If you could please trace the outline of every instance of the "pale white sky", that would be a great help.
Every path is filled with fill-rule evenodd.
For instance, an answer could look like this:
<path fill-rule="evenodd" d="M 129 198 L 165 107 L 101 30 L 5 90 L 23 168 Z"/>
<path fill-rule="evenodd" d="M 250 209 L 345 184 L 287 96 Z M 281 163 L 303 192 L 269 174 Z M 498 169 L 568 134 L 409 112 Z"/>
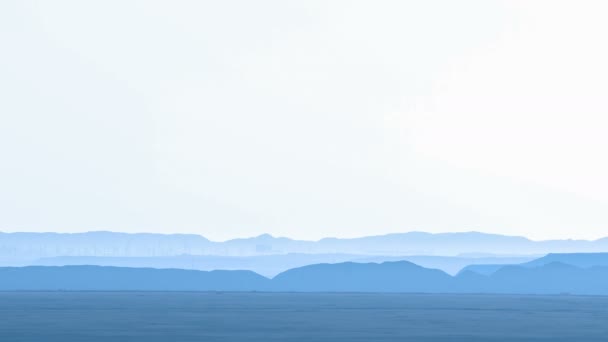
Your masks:
<path fill-rule="evenodd" d="M 1 1 L 0 12 L 0 231 L 72 231 L 100 230 L 198 233 L 216 240 L 263 233 L 309 239 L 331 236 L 346 237 L 418 230 L 433 232 L 476 230 L 535 238 L 595 238 L 608 235 L 608 43 L 607 1 L 128 1 Z"/>

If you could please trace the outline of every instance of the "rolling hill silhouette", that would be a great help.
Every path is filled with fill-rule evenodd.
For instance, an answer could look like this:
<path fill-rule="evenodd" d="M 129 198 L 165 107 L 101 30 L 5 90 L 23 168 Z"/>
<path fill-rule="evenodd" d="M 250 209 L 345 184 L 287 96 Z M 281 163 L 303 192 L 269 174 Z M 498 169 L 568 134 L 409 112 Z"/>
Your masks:
<path fill-rule="evenodd" d="M 603 266 L 608 266 L 608 253 L 550 253 L 545 256 L 522 264 L 522 266 L 529 266 L 527 267 L 545 265 L 551 263 L 557 262 L 571 265 L 586 268 L 584 267 Z"/>
<path fill-rule="evenodd" d="M 529 268 L 530 267 L 536 267 L 554 263 L 560 263 L 585 268 L 597 266 L 608 266 L 608 253 L 550 253 L 545 256 L 527 262 L 515 264 L 518 266 Z M 504 267 L 510 265 L 500 264 L 472 264 L 463 268 L 460 272 L 470 271 L 484 275 L 491 275 Z"/>
<path fill-rule="evenodd" d="M 582 268 L 558 262 L 552 262 L 538 267 L 508 266 L 503 267 L 488 277 L 488 281 L 482 288 L 483 292 L 504 293 L 517 293 L 550 294 L 568 293 L 583 294 L 608 294 L 608 267 L 596 266 L 589 268 Z"/>
<path fill-rule="evenodd" d="M 126 291 L 136 290 L 149 291 L 251 291 L 268 289 L 270 280 L 251 271 L 202 271 L 171 269 L 133 268 L 95 266 L 65 266 L 59 267 L 30 266 L 26 267 L 10 267 L 0 268 L 0 290 L 67 290 Z"/>
<path fill-rule="evenodd" d="M 451 276 L 442 271 L 422 267 L 406 261 L 378 263 L 346 263 L 310 265 L 289 270 L 269 279 L 250 271 L 198 271 L 192 270 L 82 266 L 49 267 L 45 266 L 0 268 L 0 290 L 103 290 L 118 291 L 122 290 L 163 291 L 264 291 L 309 292 L 407 292 L 430 293 L 495 293 L 528 294 L 558 294 L 562 293 L 608 295 L 608 266 L 579 267 L 559 262 L 552 262 L 538 266 L 507 265 L 488 276 L 465 270 L 456 276 Z"/>
<path fill-rule="evenodd" d="M 171 256 L 123 257 L 89 256 L 72 256 L 50 257 L 37 259 L 24 264 L 11 264 L 5 266 L 53 266 L 88 265 L 145 268 L 169 268 L 203 270 L 250 270 L 267 277 L 273 277 L 282 272 L 295 268 L 315 264 L 348 262 L 367 263 L 372 262 L 379 263 L 389 261 L 408 261 L 427 268 L 439 269 L 450 274 L 455 274 L 463 268 L 471 264 L 517 264 L 532 260 L 532 256 L 524 257 L 465 257 L 443 256 L 374 256 L 350 254 L 313 254 L 291 253 L 289 254 L 276 254 L 249 256 L 184 255 Z"/>
<path fill-rule="evenodd" d="M 422 267 L 407 261 L 397 261 L 399 262 L 369 263 L 354 263 L 350 262 L 337 264 L 322 264 L 306 266 L 286 271 L 272 279 L 273 289 L 284 291 L 358 292 L 439 292 L 447 290 L 454 278 L 442 271 Z"/>

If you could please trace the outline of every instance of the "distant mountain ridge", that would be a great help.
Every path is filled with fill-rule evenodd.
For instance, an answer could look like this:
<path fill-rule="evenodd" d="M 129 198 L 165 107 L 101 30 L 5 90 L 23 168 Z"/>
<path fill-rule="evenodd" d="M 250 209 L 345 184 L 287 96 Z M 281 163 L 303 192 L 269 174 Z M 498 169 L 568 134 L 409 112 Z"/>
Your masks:
<path fill-rule="evenodd" d="M 550 253 L 542 257 L 523 263 L 518 263 L 515 265 L 528 268 L 542 266 L 553 263 L 559 263 L 566 264 L 582 268 L 587 268 L 597 266 L 604 266 L 608 267 L 608 253 Z M 463 272 L 470 271 L 485 275 L 490 275 L 507 266 L 511 266 L 503 264 L 472 264 L 465 267 L 460 271 Z"/>
<path fill-rule="evenodd" d="M 203 236 L 190 234 L 161 234 L 141 233 L 131 234 L 99 231 L 83 233 L 0 233 L 0 260 L 30 260 L 49 257 L 66 256 L 140 257 L 147 256 L 206 255 L 229 256 L 247 256 L 296 253 L 309 254 L 348 254 L 394 256 L 419 255 L 456 256 L 462 254 L 526 255 L 533 254 L 589 252 L 608 252 L 608 237 L 591 241 L 583 240 L 561 240 L 533 241 L 523 237 L 498 235 L 475 232 L 449 233 L 434 234 L 421 232 L 412 232 L 344 239 L 334 238 L 326 238 L 316 241 L 296 240 L 264 234 L 256 237 L 235 239 L 222 242 L 211 241 Z"/>
<path fill-rule="evenodd" d="M 398 262 L 370 263 L 349 263 L 311 265 L 286 271 L 273 278 L 273 288 L 285 291 L 312 292 L 444 292 L 448 290 L 448 284 L 455 279 L 440 270 L 424 268 L 408 261 L 396 261 Z"/>
<path fill-rule="evenodd" d="M 608 253 L 550 253 L 542 257 L 535 259 L 520 265 L 530 267 L 540 266 L 555 262 L 562 263 L 584 268 L 596 266 L 608 266 Z"/>
<path fill-rule="evenodd" d="M 35 266 L 25 267 L 0 267 L 0 290 L 7 290 L 32 291 L 41 290 L 58 291 L 62 290 L 71 291 L 214 291 L 251 291 L 268 290 L 269 279 L 250 271 L 202 271 L 175 269 L 132 268 L 93 266 L 67 266 L 57 267 Z"/>
<path fill-rule="evenodd" d="M 519 264 L 532 260 L 533 256 L 517 257 L 457 257 L 435 256 L 376 256 L 349 254 L 311 254 L 291 253 L 289 254 L 276 254 L 249 256 L 186 255 L 151 257 L 109 257 L 87 256 L 67 256 L 40 258 L 21 265 L 6 265 L 10 266 L 62 266 L 89 265 L 142 268 L 170 268 L 200 270 L 208 271 L 213 270 L 250 270 L 267 277 L 273 277 L 280 273 L 290 269 L 314 264 L 327 263 L 354 262 L 361 263 L 393 261 L 409 261 L 424 267 L 440 269 L 450 274 L 455 274 L 465 267 L 471 264 Z"/>
<path fill-rule="evenodd" d="M 403 292 L 434 293 L 494 293 L 517 294 L 560 294 L 564 293 L 598 295 L 608 295 L 608 267 L 598 266 L 583 268 L 557 262 L 553 262 L 537 267 L 505 266 L 487 277 L 471 271 L 462 272 L 455 277 L 438 270 L 425 268 L 406 261 L 379 263 L 348 263 L 310 265 L 289 270 L 269 279 L 250 271 L 203 271 L 168 269 L 129 268 L 94 266 L 74 266 L 52 267 L 40 266 L 18 267 L 0 267 L 0 290 L 9 291 L 61 290 L 88 291 L 259 291 L 302 292 Z"/>

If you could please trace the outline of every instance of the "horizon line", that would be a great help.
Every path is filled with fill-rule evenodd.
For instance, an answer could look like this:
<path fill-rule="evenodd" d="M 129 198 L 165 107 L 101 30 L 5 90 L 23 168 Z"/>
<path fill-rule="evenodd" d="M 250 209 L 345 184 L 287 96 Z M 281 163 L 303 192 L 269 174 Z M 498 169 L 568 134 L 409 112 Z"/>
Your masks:
<path fill-rule="evenodd" d="M 339 237 L 329 236 L 316 239 L 302 239 L 285 236 L 273 235 L 269 233 L 262 233 L 257 235 L 245 237 L 235 237 L 226 239 L 214 240 L 208 238 L 204 235 L 195 233 L 173 233 L 151 232 L 142 231 L 136 232 L 130 232 L 110 230 L 90 230 L 71 232 L 43 231 L 8 231 L 0 230 L 0 234 L 44 234 L 71 235 L 97 233 L 107 233 L 133 235 L 142 235 L 146 234 L 151 235 L 176 236 L 180 235 L 185 236 L 196 236 L 201 237 L 211 242 L 220 243 L 237 240 L 246 240 L 265 237 L 276 239 L 288 239 L 293 241 L 314 242 L 319 242 L 323 240 L 335 239 L 340 240 L 349 240 L 365 238 L 390 236 L 393 235 L 418 234 L 435 235 L 477 234 L 515 238 L 522 238 L 533 242 L 552 241 L 583 241 L 592 242 L 608 238 L 607 236 L 591 239 L 561 238 L 543 239 L 533 239 L 529 237 L 521 235 L 511 235 L 495 233 L 490 233 L 476 230 L 462 231 L 428 232 L 417 230 L 379 234 L 366 235 L 350 237 Z"/>

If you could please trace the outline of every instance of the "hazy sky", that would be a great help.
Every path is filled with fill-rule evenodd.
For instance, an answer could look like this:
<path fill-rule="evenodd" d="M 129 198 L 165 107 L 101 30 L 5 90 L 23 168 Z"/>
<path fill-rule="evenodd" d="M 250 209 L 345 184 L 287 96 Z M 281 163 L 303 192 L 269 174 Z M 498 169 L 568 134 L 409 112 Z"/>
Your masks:
<path fill-rule="evenodd" d="M 198 233 L 216 240 L 263 233 L 309 239 L 327 236 L 345 237 L 419 230 L 434 232 L 474 230 L 542 238 L 594 238 L 608 235 L 608 5 L 607 1 L 283 1 L 6 1 L 0 2 L 0 231 L 74 231 L 100 230 Z"/>

